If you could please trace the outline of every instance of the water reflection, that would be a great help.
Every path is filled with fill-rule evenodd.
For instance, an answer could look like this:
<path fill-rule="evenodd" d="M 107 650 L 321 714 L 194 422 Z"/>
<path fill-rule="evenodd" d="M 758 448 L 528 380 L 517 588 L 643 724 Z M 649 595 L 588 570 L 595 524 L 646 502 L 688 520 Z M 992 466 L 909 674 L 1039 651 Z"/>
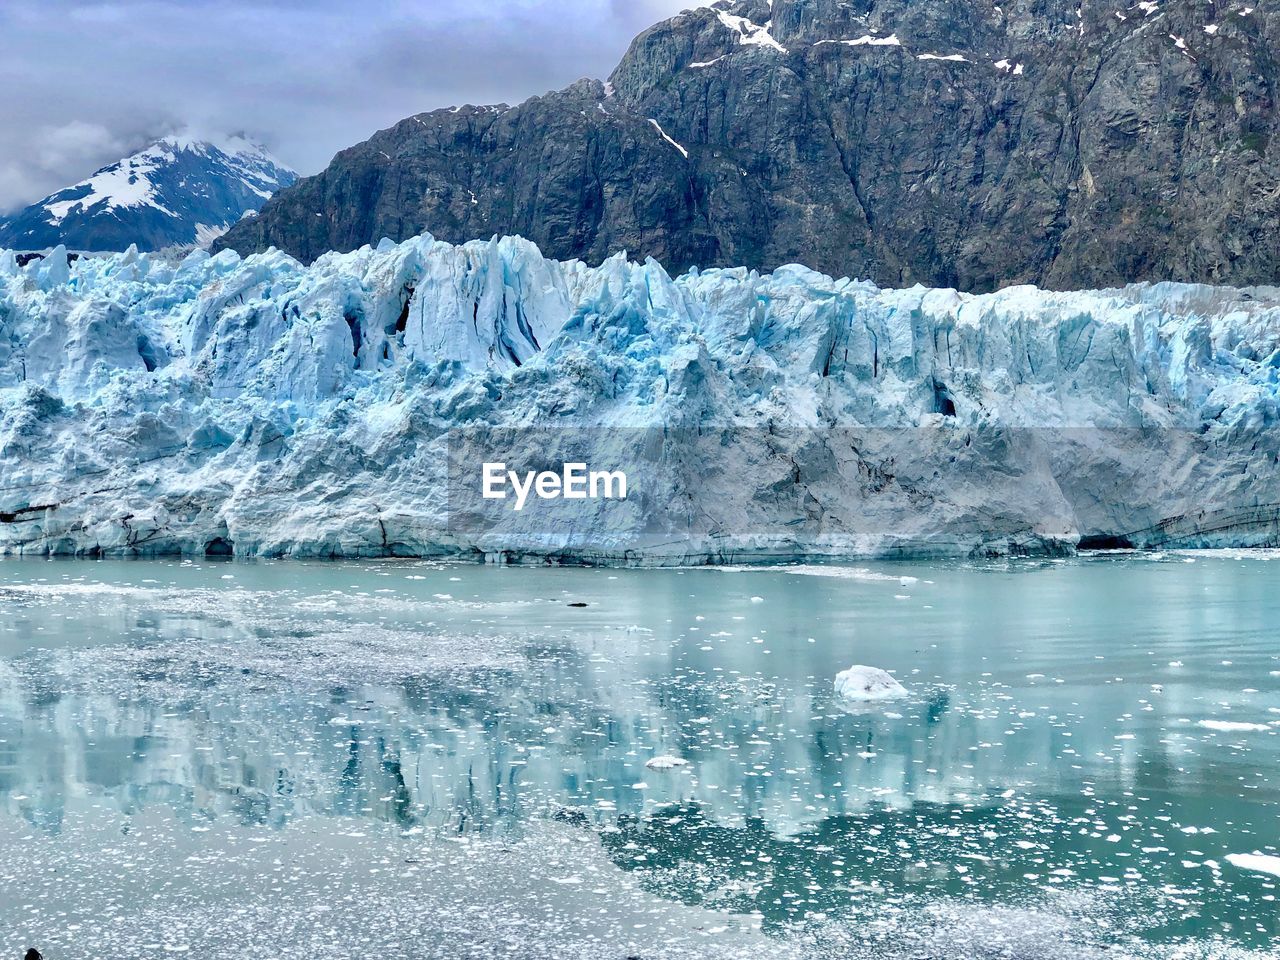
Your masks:
<path fill-rule="evenodd" d="M 612 860 L 662 897 L 762 916 L 771 928 L 951 900 L 1014 905 L 1084 889 L 1124 904 L 1102 937 L 1137 931 L 1155 940 L 1214 937 L 1261 946 L 1277 935 L 1275 878 L 1230 867 L 1227 854 L 1268 849 L 1276 842 L 1275 726 L 1226 735 L 1197 726 L 1195 711 L 1222 701 L 1222 673 L 1171 683 L 1159 691 L 1119 675 L 1112 636 L 1074 629 L 1073 645 L 1032 672 L 988 635 L 959 650 L 919 644 L 910 700 L 874 711 L 850 711 L 832 698 L 829 677 L 848 654 L 836 645 L 839 617 L 787 632 L 788 610 L 748 620 L 729 600 L 702 596 L 675 618 L 579 625 L 534 579 L 491 601 L 466 600 L 456 569 L 431 568 L 436 593 L 381 595 L 363 572 L 336 573 L 348 586 L 326 590 L 11 584 L 2 599 L 11 637 L 0 665 L 0 811 L 51 836 L 103 806 L 129 816 L 162 806 L 198 832 L 219 821 L 280 831 L 302 818 L 356 818 L 391 824 L 410 836 L 517 835 L 533 820 L 550 817 L 599 834 Z M 852 591 L 846 600 L 866 622 L 899 614 L 892 598 Z M 691 765 L 676 771 L 647 770 L 644 762 L 659 753 L 686 757 Z M 684 580 L 657 613 L 676 613 Z"/>
<path fill-rule="evenodd" d="M 1165 941 L 1223 935 L 1268 946 L 1280 933 L 1280 917 L 1264 905 L 1274 902 L 1275 884 L 1262 875 L 1224 878 L 1224 863 L 1205 854 L 1219 850 L 1219 844 L 1171 827 L 1161 811 L 1118 817 L 1089 798 L 1068 796 L 987 804 L 916 804 L 906 809 L 882 809 L 858 815 L 828 817 L 797 835 L 780 836 L 763 820 L 749 819 L 741 826 L 727 826 L 699 803 L 675 804 L 642 817 L 624 816 L 601 834 L 611 857 L 621 868 L 641 872 L 648 887 L 687 903 L 762 915 L 767 928 L 783 929 L 810 918 L 875 917 L 887 910 L 918 911 L 939 901 L 1003 904 L 1058 901 L 1068 892 L 1086 888 L 1099 894 L 1090 904 L 1095 915 L 1110 898 L 1115 903 L 1103 925 L 1118 932 L 1140 928 L 1144 938 Z M 1251 826 L 1263 832 L 1272 825 L 1264 820 Z M 1190 885 L 1186 877 L 1197 868 L 1200 876 Z"/>

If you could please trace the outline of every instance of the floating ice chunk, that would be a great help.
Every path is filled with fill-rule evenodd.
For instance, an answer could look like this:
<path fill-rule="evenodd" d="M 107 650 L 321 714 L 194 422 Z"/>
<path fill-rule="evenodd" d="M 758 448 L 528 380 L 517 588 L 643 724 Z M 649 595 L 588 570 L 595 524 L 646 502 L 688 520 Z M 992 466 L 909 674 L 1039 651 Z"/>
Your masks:
<path fill-rule="evenodd" d="M 1280 856 L 1256 854 L 1230 854 L 1226 856 L 1226 860 L 1233 865 L 1242 869 L 1271 874 L 1280 877 Z"/>
<path fill-rule="evenodd" d="M 1252 732 L 1267 731 L 1271 729 L 1268 725 L 1256 723 L 1213 720 L 1200 720 L 1197 725 L 1203 728 L 1220 732 Z"/>
<path fill-rule="evenodd" d="M 844 699 L 867 702 L 875 702 L 899 699 L 909 695 L 907 689 L 888 673 L 878 668 L 860 665 L 855 665 L 837 674 L 835 681 L 835 693 Z"/>
<path fill-rule="evenodd" d="M 652 758 L 645 763 L 646 768 L 656 770 L 665 770 L 678 768 L 687 766 L 689 762 L 685 759 L 668 755 L 661 755 Z"/>
<path fill-rule="evenodd" d="M 897 576 L 864 568 L 839 565 L 811 564 L 801 564 L 793 566 L 774 567 L 756 566 L 722 566 L 713 568 L 723 573 L 779 573 L 797 576 L 810 576 L 857 580 L 873 582 L 892 582 L 896 580 L 903 586 L 917 582 L 919 578 Z"/>
<path fill-rule="evenodd" d="M 765 598 L 759 596 L 752 596 L 749 601 L 754 604 L 763 603 Z"/>

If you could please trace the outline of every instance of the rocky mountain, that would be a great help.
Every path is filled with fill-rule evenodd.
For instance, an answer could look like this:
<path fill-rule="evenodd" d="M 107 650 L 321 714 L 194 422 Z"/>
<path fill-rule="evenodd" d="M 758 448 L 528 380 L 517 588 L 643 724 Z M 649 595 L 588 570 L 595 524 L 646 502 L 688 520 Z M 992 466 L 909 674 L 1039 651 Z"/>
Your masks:
<path fill-rule="evenodd" d="M 918 282 L 980 292 L 1022 282 L 1057 288 L 1094 288 L 1140 280 L 1271 283 L 1280 261 L 1280 154 L 1275 149 L 1280 13 L 1248 0 L 846 0 L 725 0 L 660 23 L 636 39 L 608 83 L 585 81 L 514 107 L 462 107 L 414 116 L 339 154 L 326 170 L 284 191 L 220 242 L 245 253 L 274 245 L 308 262 L 329 249 L 350 250 L 383 237 L 403 240 L 425 229 L 454 243 L 501 233 L 528 236 L 550 256 L 599 262 L 617 250 L 656 258 L 669 269 L 734 264 L 766 270 L 788 262 L 895 286 Z"/>
<path fill-rule="evenodd" d="M 611 258 L 599 267 L 545 259 L 530 241 L 508 238 L 453 246 L 428 237 L 323 257 L 308 268 L 278 250 L 246 259 L 197 251 L 180 264 L 135 253 L 67 262 L 60 254 L 18 268 L 13 254 L 0 255 L 0 553 L 340 557 L 431 555 L 635 564 L 829 557 L 1068 553 L 1080 546 L 1254 546 L 1280 543 L 1280 290 L 1161 284 L 1090 293 L 1054 293 L 1023 286 L 981 296 L 921 288 L 887 290 L 790 266 L 764 276 L 739 268 L 669 276 L 658 263 Z M 627 495 L 515 503 L 483 496 L 483 464 L 502 463 L 521 476 L 574 462 L 627 475 Z"/>
<path fill-rule="evenodd" d="M 216 141 L 170 135 L 145 149 L 99 170 L 91 178 L 54 193 L 0 224 L 0 249 L 41 250 L 61 245 L 80 251 L 122 251 L 133 245 L 148 251 L 173 246 L 209 243 L 249 212 L 257 209 L 277 190 L 296 181 L 296 174 L 271 156 L 265 149 L 239 136 Z"/>

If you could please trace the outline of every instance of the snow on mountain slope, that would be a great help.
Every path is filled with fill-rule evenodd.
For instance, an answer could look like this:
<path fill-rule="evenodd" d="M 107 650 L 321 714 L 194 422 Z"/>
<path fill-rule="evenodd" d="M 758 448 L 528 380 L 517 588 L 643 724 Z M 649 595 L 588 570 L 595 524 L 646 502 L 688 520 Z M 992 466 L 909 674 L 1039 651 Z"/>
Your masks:
<path fill-rule="evenodd" d="M 135 243 L 142 250 L 157 250 L 168 246 L 210 243 L 247 213 L 256 210 L 277 190 L 294 182 L 296 175 L 259 146 L 239 136 L 213 141 L 186 136 L 165 137 L 142 151 L 99 170 L 88 179 L 45 198 L 0 224 L 0 245 L 25 250 L 40 250 L 61 244 L 84 251 L 120 251 Z"/>
<path fill-rule="evenodd" d="M 980 297 L 924 288 L 886 290 L 789 266 L 764 277 L 739 268 L 669 277 L 658 264 L 614 257 L 598 268 L 544 259 L 530 242 L 511 238 L 453 246 L 425 238 L 323 257 L 309 268 L 276 251 L 246 258 L 197 252 L 175 267 L 134 252 L 68 264 L 57 254 L 19 270 L 11 254 L 0 255 L 0 552 L 361 556 L 460 554 L 495 558 L 670 563 L 812 556 L 1051 553 L 1092 545 L 1246 545 L 1277 542 L 1279 514 L 1280 291 L 1167 284 L 1074 294 L 1019 287 Z M 540 501 L 519 512 L 480 495 L 481 463 L 500 460 L 521 471 L 575 461 L 628 474 L 626 500 Z"/>

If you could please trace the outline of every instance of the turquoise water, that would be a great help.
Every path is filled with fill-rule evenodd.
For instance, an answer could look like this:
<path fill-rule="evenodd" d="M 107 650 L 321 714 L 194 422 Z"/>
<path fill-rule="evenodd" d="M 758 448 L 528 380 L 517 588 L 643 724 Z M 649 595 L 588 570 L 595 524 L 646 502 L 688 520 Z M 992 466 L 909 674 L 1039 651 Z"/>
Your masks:
<path fill-rule="evenodd" d="M 405 561 L 361 564 L 11 561 L 0 563 L 0 951 L 35 945 L 56 958 L 269 952 L 279 956 L 850 956 L 887 957 L 1270 956 L 1280 923 L 1280 638 L 1280 562 L 1253 555 L 1167 555 L 998 564 L 924 563 L 744 570 L 623 571 L 501 568 Z M 833 697 L 833 675 L 855 662 L 889 669 L 912 693 L 904 700 L 860 710 Z M 689 761 L 674 770 L 645 768 L 659 754 Z"/>

